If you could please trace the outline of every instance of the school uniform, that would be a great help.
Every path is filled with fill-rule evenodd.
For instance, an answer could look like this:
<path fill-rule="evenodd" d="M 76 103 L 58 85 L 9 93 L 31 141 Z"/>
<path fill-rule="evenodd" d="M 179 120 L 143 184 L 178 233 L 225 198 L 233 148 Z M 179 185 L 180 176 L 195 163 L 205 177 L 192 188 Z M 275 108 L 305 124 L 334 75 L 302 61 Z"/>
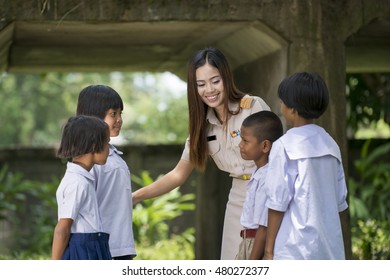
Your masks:
<path fill-rule="evenodd" d="M 269 158 L 269 165 L 266 180 L 266 187 L 267 197 L 266 206 L 277 211 L 285 212 L 280 228 L 275 241 L 274 254 L 274 259 L 345 259 L 343 239 L 339 213 L 345 210 L 348 206 L 346 200 L 347 191 L 340 151 L 338 145 L 324 129 L 314 124 L 291 128 L 283 136 L 273 143 Z"/>
<path fill-rule="evenodd" d="M 68 246 L 65 251 L 62 259 L 82 260 L 93 259 L 111 259 L 108 242 L 109 238 L 109 234 L 102 231 L 102 226 L 99 213 L 94 185 L 94 177 L 86 170 L 79 165 L 74 163 L 68 162 L 66 171 L 57 190 L 56 196 L 58 207 L 58 219 L 65 218 L 69 218 L 73 220 L 70 238 Z"/>
<path fill-rule="evenodd" d="M 240 220 L 241 225 L 243 229 L 238 233 L 241 239 L 236 259 L 241 260 L 248 260 L 252 250 L 256 233 L 259 226 L 267 226 L 268 214 L 267 208 L 265 206 L 266 197 L 264 184 L 268 165 L 267 164 L 253 172 L 247 186 L 247 192 Z"/>
<path fill-rule="evenodd" d="M 96 192 L 103 229 L 110 234 L 110 238 L 109 242 L 111 254 L 113 258 L 121 257 L 125 259 L 132 259 L 136 254 L 132 224 L 133 226 L 132 215 L 133 211 L 131 182 L 130 173 L 128 166 L 121 156 L 123 153 L 110 144 L 109 154 L 105 165 L 95 165 L 90 172 L 96 177 Z"/>
<path fill-rule="evenodd" d="M 256 167 L 253 161 L 241 159 L 239 144 L 241 140 L 240 131 L 243 120 L 248 116 L 256 112 L 264 110 L 270 110 L 269 106 L 260 97 L 246 95 L 239 104 L 229 103 L 229 109 L 236 112 L 240 105 L 241 110 L 238 114 L 230 116 L 226 129 L 219 121 L 215 114 L 214 109 L 209 107 L 206 118 L 208 125 L 207 137 L 209 154 L 212 158 L 219 169 L 229 173 L 232 178 L 232 184 L 229 195 L 225 213 L 221 253 L 221 259 L 226 260 L 234 260 L 241 239 L 237 234 L 237 229 L 241 228 L 240 219 L 242 208 L 246 194 L 246 185 L 250 175 Z M 189 138 L 187 138 L 186 145 L 182 155 L 181 159 L 189 161 Z"/>

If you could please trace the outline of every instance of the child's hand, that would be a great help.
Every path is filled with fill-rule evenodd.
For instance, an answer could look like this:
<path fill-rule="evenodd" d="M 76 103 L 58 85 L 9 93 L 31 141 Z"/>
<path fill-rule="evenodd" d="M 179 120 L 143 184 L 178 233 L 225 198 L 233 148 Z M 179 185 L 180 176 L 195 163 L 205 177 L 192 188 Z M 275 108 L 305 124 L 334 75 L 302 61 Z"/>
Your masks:
<path fill-rule="evenodd" d="M 265 252 L 263 259 L 264 260 L 273 260 L 273 255 L 274 254 L 270 253 Z"/>

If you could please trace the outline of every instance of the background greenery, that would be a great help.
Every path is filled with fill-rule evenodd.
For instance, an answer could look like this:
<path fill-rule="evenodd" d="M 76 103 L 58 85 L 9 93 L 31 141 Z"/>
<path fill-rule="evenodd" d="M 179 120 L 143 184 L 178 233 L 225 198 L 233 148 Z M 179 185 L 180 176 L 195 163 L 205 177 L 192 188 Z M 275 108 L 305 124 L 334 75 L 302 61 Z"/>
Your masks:
<path fill-rule="evenodd" d="M 114 88 L 121 96 L 124 102 L 123 121 L 123 126 L 120 137 L 114 140 L 121 144 L 132 143 L 158 144 L 175 143 L 183 143 L 187 133 L 187 122 L 188 118 L 186 92 L 186 84 L 171 73 L 115 73 L 57 73 L 35 74 L 11 74 L 3 73 L 0 77 L 0 103 L 2 107 L 0 111 L 0 148 L 18 145 L 29 146 L 50 146 L 56 144 L 59 140 L 62 125 L 67 118 L 75 113 L 77 97 L 81 89 L 91 84 L 106 84 Z M 350 139 L 390 138 L 390 74 L 371 73 L 373 74 L 347 74 L 346 81 L 347 114 L 348 118 L 347 134 Z"/>
<path fill-rule="evenodd" d="M 183 143 L 187 134 L 187 122 L 188 118 L 186 92 L 186 84 L 175 76 L 167 72 L 154 74 L 148 73 L 60 73 L 32 74 L 3 74 L 0 78 L 0 103 L 2 107 L 0 114 L 0 147 L 19 146 L 51 146 L 57 143 L 60 138 L 62 125 L 68 117 L 75 114 L 78 95 L 82 88 L 92 84 L 102 84 L 109 85 L 119 93 L 124 101 L 123 126 L 120 137 L 113 139 L 121 144 L 132 143 L 154 144 Z"/>
<path fill-rule="evenodd" d="M 51 182 L 42 183 L 24 179 L 22 175 L 9 172 L 6 166 L 0 172 L 0 215 L 0 220 L 12 223 L 12 227 L 20 229 L 15 231 L 14 242 L 11 246 L 12 252 L 6 255 L 0 255 L 0 259 L 50 259 L 51 253 L 52 234 L 57 221 L 57 208 L 55 194 L 59 181 L 55 179 Z M 195 240 L 195 229 L 191 227 L 179 232 L 171 232 L 170 227 L 171 222 L 186 211 L 194 211 L 195 207 L 194 200 L 195 194 L 181 194 L 178 187 L 174 191 L 154 199 L 150 199 L 136 205 L 133 212 L 133 230 L 138 259 L 147 260 L 167 260 L 172 259 L 191 260 L 195 258 L 194 248 Z M 146 170 L 139 177 L 132 174 L 132 180 L 140 185 L 150 184 L 154 181 Z"/>
<path fill-rule="evenodd" d="M 390 131 L 389 127 L 390 121 L 390 73 L 355 73 L 353 74 L 347 74 L 346 79 L 347 117 L 347 135 L 349 139 L 353 139 L 357 138 L 361 139 L 378 138 L 390 138 Z"/>

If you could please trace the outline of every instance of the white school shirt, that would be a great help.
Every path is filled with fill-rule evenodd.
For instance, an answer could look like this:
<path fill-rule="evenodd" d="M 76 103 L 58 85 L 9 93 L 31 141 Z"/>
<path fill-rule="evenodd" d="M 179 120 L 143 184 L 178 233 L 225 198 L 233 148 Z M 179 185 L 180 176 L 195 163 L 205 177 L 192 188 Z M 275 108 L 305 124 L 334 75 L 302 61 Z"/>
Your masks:
<path fill-rule="evenodd" d="M 94 178 L 89 172 L 79 165 L 68 161 L 66 171 L 56 192 L 56 196 L 58 207 L 58 220 L 62 218 L 71 218 L 73 221 L 71 228 L 71 233 L 87 233 L 102 232 L 102 226 L 100 220 L 94 183 Z"/>
<path fill-rule="evenodd" d="M 133 209 L 132 198 L 132 190 L 131 186 L 130 171 L 126 163 L 121 157 L 123 153 L 110 144 L 109 155 L 105 165 L 95 165 L 90 172 L 96 177 L 96 191 L 100 213 L 104 231 L 110 234 L 109 242 L 110 252 L 113 258 L 126 255 L 136 255 L 132 224 L 132 213 Z"/>
<path fill-rule="evenodd" d="M 269 165 L 266 180 L 267 201 L 266 206 L 277 211 L 285 212 L 280 228 L 275 241 L 274 254 L 274 259 L 345 259 L 343 239 L 339 213 L 348 207 L 346 200 L 347 191 L 340 151 L 338 145 L 324 129 L 314 124 L 292 128 L 284 135 L 273 143 L 269 159 Z"/>
<path fill-rule="evenodd" d="M 243 209 L 240 220 L 241 224 L 244 228 L 251 229 L 257 229 L 260 225 L 267 226 L 268 214 L 268 210 L 265 206 L 266 197 L 265 188 L 265 177 L 268 167 L 268 163 L 262 167 L 256 170 L 252 173 L 251 178 L 247 185 L 247 189 L 246 198 L 243 207 Z"/>

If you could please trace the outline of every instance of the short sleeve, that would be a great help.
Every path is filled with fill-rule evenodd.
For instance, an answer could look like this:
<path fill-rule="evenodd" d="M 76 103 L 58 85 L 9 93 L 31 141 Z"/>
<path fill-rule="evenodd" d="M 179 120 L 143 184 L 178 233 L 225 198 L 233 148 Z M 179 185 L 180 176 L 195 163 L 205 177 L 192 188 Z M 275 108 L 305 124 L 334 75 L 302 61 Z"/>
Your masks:
<path fill-rule="evenodd" d="M 58 218 L 71 218 L 75 221 L 80 211 L 81 206 L 82 206 L 87 198 L 87 192 L 85 186 L 79 184 L 73 185 L 67 185 L 63 190 L 62 194 L 63 198 L 61 204 L 58 205 Z"/>
<path fill-rule="evenodd" d="M 278 140 L 273 143 L 270 154 L 269 159 L 269 164 L 267 173 L 265 181 L 265 186 L 267 197 L 266 204 L 267 208 L 283 212 L 287 210 L 289 204 L 293 197 L 293 184 L 295 179 L 294 175 L 288 167 L 288 159 L 281 141 Z"/>
<path fill-rule="evenodd" d="M 338 211 L 341 212 L 348 208 L 348 205 L 346 201 L 347 197 L 347 189 L 344 172 L 343 167 L 341 162 L 339 162 L 338 175 Z"/>
<path fill-rule="evenodd" d="M 266 197 L 264 190 L 264 188 L 259 188 L 257 191 L 256 189 L 255 198 L 254 217 L 257 217 L 258 220 L 255 220 L 254 223 L 263 226 L 267 227 L 268 221 L 268 209 L 265 207 Z"/>
<path fill-rule="evenodd" d="M 190 152 L 189 141 L 189 137 L 187 137 L 185 144 L 185 145 L 181 158 L 183 160 L 190 161 L 190 155 L 189 150 Z"/>

